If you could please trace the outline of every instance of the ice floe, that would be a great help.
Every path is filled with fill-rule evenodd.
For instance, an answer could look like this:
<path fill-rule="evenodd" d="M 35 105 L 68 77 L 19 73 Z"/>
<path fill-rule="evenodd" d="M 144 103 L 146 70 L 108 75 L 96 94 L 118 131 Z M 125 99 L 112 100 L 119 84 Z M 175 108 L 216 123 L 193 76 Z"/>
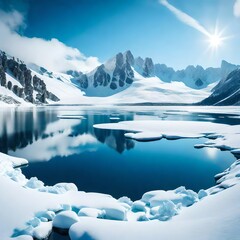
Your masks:
<path fill-rule="evenodd" d="M 156 140 L 157 136 L 161 140 L 161 136 L 169 140 L 174 140 L 182 138 L 198 138 L 205 137 L 211 139 L 203 144 L 199 145 L 195 145 L 196 148 L 207 147 L 216 147 L 225 150 L 235 150 L 240 148 L 240 129 L 239 125 L 230 126 L 225 124 L 212 123 L 208 122 L 186 121 L 164 121 L 142 120 L 140 121 L 124 121 L 116 123 L 98 124 L 94 125 L 94 127 L 99 129 L 103 129 L 124 130 L 129 132 L 124 136 L 143 141 Z"/>

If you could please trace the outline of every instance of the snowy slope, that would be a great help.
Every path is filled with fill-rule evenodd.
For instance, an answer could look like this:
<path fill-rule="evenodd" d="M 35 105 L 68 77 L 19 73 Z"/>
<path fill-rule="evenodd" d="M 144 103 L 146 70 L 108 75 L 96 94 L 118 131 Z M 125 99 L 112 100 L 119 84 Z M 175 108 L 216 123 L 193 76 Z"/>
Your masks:
<path fill-rule="evenodd" d="M 213 84 L 202 90 L 196 90 L 186 86 L 184 83 L 180 82 L 165 83 L 158 78 L 157 77 L 145 78 L 135 72 L 135 79 L 133 83 L 130 87 L 123 91 L 113 96 L 112 95 L 112 100 L 119 103 L 123 102 L 126 103 L 156 102 L 159 103 L 192 103 L 196 102 L 200 99 L 206 98 L 210 94 Z"/>
<path fill-rule="evenodd" d="M 37 72 L 32 70 L 32 74 L 37 76 L 43 80 L 50 92 L 54 93 L 60 100 L 61 101 L 56 103 L 58 104 L 62 104 L 60 103 L 69 104 L 81 104 L 81 99 L 83 98 L 84 92 L 83 92 L 70 81 L 70 76 L 66 74 L 62 73 L 54 73 L 52 77 L 50 77 L 47 75 L 41 75 L 41 74 Z"/>
<path fill-rule="evenodd" d="M 204 99 L 210 95 L 211 89 L 216 85 L 211 83 L 207 88 L 199 90 L 194 89 L 187 87 L 184 83 L 180 82 L 174 82 L 168 83 L 161 81 L 158 77 L 154 77 L 146 78 L 142 76 L 133 70 L 135 76 L 132 84 L 127 87 L 129 88 L 123 88 L 121 92 L 118 92 L 110 96 L 104 97 L 94 97 L 86 96 L 84 90 L 80 90 L 75 84 L 71 82 L 71 76 L 66 74 L 60 73 L 52 73 L 50 77 L 48 74 L 41 74 L 38 72 L 32 70 L 33 75 L 36 75 L 44 81 L 48 89 L 58 97 L 61 99 L 57 104 L 93 104 L 99 105 L 108 104 L 106 105 L 116 104 L 151 103 L 149 102 L 158 103 L 193 103 L 198 102 Z M 110 60 L 107 65 L 109 70 L 111 67 Z M 104 91 L 104 87 L 102 85 L 99 91 Z M 112 91 L 109 88 L 105 91 Z"/>
<path fill-rule="evenodd" d="M 122 91 L 111 96 L 102 98 L 96 97 L 83 97 L 81 101 L 82 103 L 99 104 L 122 104 L 145 103 L 194 103 L 202 100 L 209 96 L 214 85 L 214 84 L 210 85 L 206 88 L 201 90 L 196 90 L 188 87 L 180 82 L 176 82 L 168 83 L 161 81 L 158 77 L 145 78 L 136 72 L 134 70 L 134 75 L 135 77 L 133 83 L 126 89 Z"/>
<path fill-rule="evenodd" d="M 240 105 L 240 69 L 235 69 L 237 70 L 232 71 L 226 78 L 221 80 L 216 86 L 213 90 L 213 93 L 207 98 L 203 100 L 200 104 L 205 105 Z"/>

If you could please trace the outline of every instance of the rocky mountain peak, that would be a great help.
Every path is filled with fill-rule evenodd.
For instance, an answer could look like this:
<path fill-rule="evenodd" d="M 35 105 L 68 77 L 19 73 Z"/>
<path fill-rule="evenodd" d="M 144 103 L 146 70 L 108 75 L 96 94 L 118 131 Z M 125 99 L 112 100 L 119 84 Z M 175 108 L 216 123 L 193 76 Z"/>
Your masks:
<path fill-rule="evenodd" d="M 152 58 L 146 57 L 144 62 L 144 66 L 142 75 L 145 77 L 149 77 L 154 75 L 154 64 Z"/>
<path fill-rule="evenodd" d="M 124 58 L 125 56 L 126 62 L 127 62 L 132 66 L 134 66 L 135 60 L 133 55 L 129 49 L 128 52 L 127 50 L 124 54 Z"/>

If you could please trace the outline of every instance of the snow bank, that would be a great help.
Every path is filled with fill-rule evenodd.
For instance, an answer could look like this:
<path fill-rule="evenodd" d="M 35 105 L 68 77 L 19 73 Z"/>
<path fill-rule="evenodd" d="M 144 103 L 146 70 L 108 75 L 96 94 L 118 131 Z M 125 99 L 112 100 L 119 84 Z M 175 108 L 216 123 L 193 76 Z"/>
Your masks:
<path fill-rule="evenodd" d="M 102 214 L 96 217 L 103 217 L 107 219 L 125 220 L 127 209 L 118 201 L 109 195 L 94 193 L 87 193 L 78 191 L 76 186 L 71 183 L 62 183 L 51 186 L 42 186 L 43 183 L 36 178 L 26 179 L 19 168 L 14 169 L 12 163 L 5 159 L 0 161 L 0 204 L 2 207 L 0 217 L 0 239 L 8 239 L 11 235 L 16 236 L 21 235 L 41 236 L 49 234 L 49 225 L 43 224 L 53 220 L 55 222 L 54 226 L 61 226 L 56 222 L 58 218 L 62 219 L 64 216 L 56 218 L 59 214 L 64 215 L 64 212 L 72 212 L 72 209 L 79 209 L 79 212 L 85 213 L 87 215 L 93 214 L 93 210 L 89 211 L 89 209 L 93 209 L 97 212 Z M 70 220 L 63 223 L 69 224 Z M 68 213 L 65 217 L 69 217 Z M 23 239 L 28 239 L 24 236 Z"/>
<path fill-rule="evenodd" d="M 109 221 L 97 219 L 81 218 L 78 223 L 72 225 L 69 232 L 71 240 L 91 239 L 106 240 L 138 239 L 142 240 L 146 239 L 150 240 L 161 239 L 175 240 L 176 239 L 188 239 L 201 240 L 205 239 L 218 240 L 226 240 L 224 239 L 238 240 L 240 233 L 239 223 L 240 213 L 240 203 L 239 199 L 240 195 L 240 184 L 219 193 L 208 197 L 188 208 L 186 208 L 178 215 L 174 217 L 171 221 L 161 222 L 157 221 L 137 222 L 129 222 Z"/>
<path fill-rule="evenodd" d="M 170 201 L 174 203 L 175 204 L 180 204 L 183 206 L 189 206 L 198 201 L 198 196 L 194 191 L 190 190 L 186 190 L 185 187 L 180 187 L 175 190 L 171 191 L 166 191 L 160 190 L 152 191 L 148 192 L 143 195 L 142 200 L 144 202 L 151 207 L 161 206 L 161 204 L 167 201 Z"/>
<path fill-rule="evenodd" d="M 240 159 L 236 161 L 230 166 L 230 167 L 223 172 L 216 175 L 215 176 L 216 181 L 217 185 L 207 190 L 208 193 L 211 194 L 219 193 L 220 192 L 235 185 L 240 183 Z"/>
<path fill-rule="evenodd" d="M 22 158 L 13 157 L 6 154 L 0 152 L 0 161 L 6 161 L 11 162 L 13 167 L 19 167 L 25 165 L 29 164 L 28 163 L 28 161 L 26 159 Z"/>

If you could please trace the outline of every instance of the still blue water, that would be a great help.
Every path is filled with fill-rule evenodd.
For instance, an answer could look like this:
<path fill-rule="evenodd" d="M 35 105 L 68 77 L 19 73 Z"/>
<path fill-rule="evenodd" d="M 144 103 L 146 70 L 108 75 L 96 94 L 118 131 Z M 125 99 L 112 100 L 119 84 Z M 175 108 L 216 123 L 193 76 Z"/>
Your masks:
<path fill-rule="evenodd" d="M 115 197 L 128 196 L 134 199 L 139 199 L 144 192 L 159 189 L 170 190 L 183 185 L 196 191 L 214 185 L 214 175 L 226 169 L 236 159 L 230 152 L 207 148 L 203 149 L 195 149 L 194 145 L 208 140 L 206 139 L 185 139 L 170 141 L 165 139 L 151 142 L 139 142 L 124 138 L 124 131 L 99 130 L 93 128 L 93 124 L 112 122 L 123 120 L 155 119 L 164 120 L 181 120 L 208 121 L 231 124 L 239 124 L 240 119 L 233 115 L 193 113 L 173 111 L 141 109 L 137 111 L 133 107 L 128 109 L 99 109 L 83 108 L 77 107 L 53 107 L 26 109 L 1 109 L 0 151 L 14 156 L 23 157 L 29 160 L 29 165 L 21 170 L 28 178 L 36 176 L 47 185 L 53 185 L 59 182 L 73 182 L 78 186 L 79 190 L 106 193 Z M 60 119 L 61 115 L 83 116 L 85 119 Z"/>

